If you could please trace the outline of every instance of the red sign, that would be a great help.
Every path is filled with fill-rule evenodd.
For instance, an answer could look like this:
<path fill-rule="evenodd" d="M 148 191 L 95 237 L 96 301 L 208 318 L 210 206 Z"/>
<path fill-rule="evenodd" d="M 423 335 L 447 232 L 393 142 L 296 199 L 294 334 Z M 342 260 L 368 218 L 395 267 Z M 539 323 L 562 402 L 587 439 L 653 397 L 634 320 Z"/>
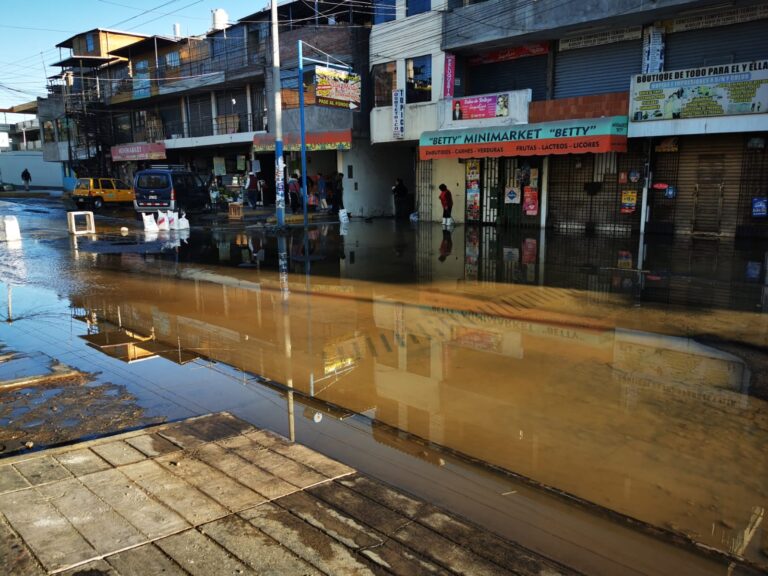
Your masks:
<path fill-rule="evenodd" d="M 445 158 L 465 158 L 548 155 L 594 153 L 617 152 L 627 152 L 627 137 L 619 135 L 598 135 L 568 138 L 486 143 L 452 144 L 437 146 L 420 146 L 419 153 L 422 160 Z"/>
<path fill-rule="evenodd" d="M 111 147 L 111 155 L 113 161 L 159 160 L 166 159 L 166 151 L 165 144 L 161 143 L 141 143 L 137 144 L 124 144 Z"/>
<path fill-rule="evenodd" d="M 515 47 L 497 50 L 470 58 L 469 63 L 472 65 L 480 65 L 516 59 L 524 57 L 541 55 L 549 52 L 549 42 L 538 42 Z"/>
<path fill-rule="evenodd" d="M 669 185 L 666 183 L 654 183 L 652 186 L 653 189 L 660 190 L 665 190 L 669 188 Z"/>
<path fill-rule="evenodd" d="M 536 216 L 538 213 L 539 200 L 538 202 L 538 190 L 529 186 L 525 186 L 523 193 L 523 209 L 528 216 Z"/>
<path fill-rule="evenodd" d="M 306 144 L 308 150 L 351 150 L 352 136 L 351 130 L 340 130 L 338 131 L 314 132 L 308 132 L 306 135 Z M 275 138 L 273 134 L 256 134 L 254 137 L 253 148 L 255 152 L 266 151 L 272 151 L 275 147 Z M 300 133 L 286 133 L 283 138 L 284 150 L 289 151 L 297 151 L 301 150 Z"/>
<path fill-rule="evenodd" d="M 455 80 L 455 70 L 456 58 L 454 54 L 446 53 L 445 57 L 444 92 L 444 97 L 449 98 L 453 97 Z"/>

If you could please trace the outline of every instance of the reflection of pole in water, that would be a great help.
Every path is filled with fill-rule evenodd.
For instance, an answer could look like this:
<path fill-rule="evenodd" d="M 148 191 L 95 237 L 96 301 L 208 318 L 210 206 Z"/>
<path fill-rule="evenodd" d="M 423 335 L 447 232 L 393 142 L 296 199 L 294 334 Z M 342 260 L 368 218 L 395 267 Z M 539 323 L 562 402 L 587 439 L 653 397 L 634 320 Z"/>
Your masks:
<path fill-rule="evenodd" d="M 289 390 L 287 394 L 288 406 L 288 420 L 289 438 L 291 442 L 295 442 L 294 409 L 294 401 L 293 384 L 291 371 L 292 353 L 289 305 L 288 264 L 287 247 L 285 235 L 279 235 L 278 240 L 279 274 L 282 299 L 283 329 L 283 340 L 286 365 L 285 376 L 286 374 L 286 385 Z"/>
<path fill-rule="evenodd" d="M 7 320 L 6 318 L 7 323 L 11 324 L 13 320 L 12 317 L 12 286 L 9 284 L 7 287 L 8 294 L 7 299 Z"/>

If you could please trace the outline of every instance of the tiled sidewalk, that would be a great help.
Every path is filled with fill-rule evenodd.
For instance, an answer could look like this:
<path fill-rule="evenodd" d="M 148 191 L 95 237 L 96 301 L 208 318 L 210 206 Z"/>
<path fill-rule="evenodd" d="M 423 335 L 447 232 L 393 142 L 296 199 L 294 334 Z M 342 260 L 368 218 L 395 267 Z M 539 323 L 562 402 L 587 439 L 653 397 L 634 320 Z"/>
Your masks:
<path fill-rule="evenodd" d="M 316 452 L 222 413 L 0 461 L 0 564 L 7 575 L 80 574 L 136 575 L 301 574 L 569 574 L 573 572 L 514 544 L 360 474 Z"/>

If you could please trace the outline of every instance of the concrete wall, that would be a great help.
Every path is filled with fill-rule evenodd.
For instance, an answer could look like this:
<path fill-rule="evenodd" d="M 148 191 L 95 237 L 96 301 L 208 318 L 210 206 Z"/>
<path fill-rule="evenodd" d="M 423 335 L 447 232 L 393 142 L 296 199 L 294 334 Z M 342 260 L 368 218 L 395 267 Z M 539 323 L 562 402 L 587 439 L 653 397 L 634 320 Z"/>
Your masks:
<path fill-rule="evenodd" d="M 0 153 L 0 182 L 14 185 L 18 187 L 23 187 L 23 182 L 21 178 L 21 173 L 26 167 L 32 176 L 31 187 L 39 189 L 63 189 L 63 174 L 61 164 L 57 163 L 44 161 L 42 152 L 32 151 L 14 151 Z"/>
<path fill-rule="evenodd" d="M 344 174 L 344 198 L 345 208 L 354 216 L 391 216 L 395 212 L 391 189 L 396 177 L 402 177 L 406 186 L 413 192 L 413 150 L 405 146 L 372 147 L 367 140 L 355 140 L 350 151 L 339 152 L 339 171 Z M 353 178 L 348 178 L 348 168 L 351 164 L 353 168 Z"/>

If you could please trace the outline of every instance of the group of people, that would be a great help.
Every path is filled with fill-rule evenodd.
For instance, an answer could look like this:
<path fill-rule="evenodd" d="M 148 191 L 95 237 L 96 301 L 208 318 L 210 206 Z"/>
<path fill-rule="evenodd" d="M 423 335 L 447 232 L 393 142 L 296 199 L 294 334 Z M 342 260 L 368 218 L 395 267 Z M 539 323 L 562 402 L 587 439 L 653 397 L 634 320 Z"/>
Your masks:
<path fill-rule="evenodd" d="M 326 211 L 335 214 L 344 209 L 343 195 L 344 191 L 343 182 L 343 173 L 333 173 L 325 175 L 318 171 L 315 179 L 307 175 L 307 206 L 309 212 Z M 303 211 L 301 181 L 300 173 L 296 171 L 290 177 L 287 184 L 288 202 L 293 214 Z"/>

